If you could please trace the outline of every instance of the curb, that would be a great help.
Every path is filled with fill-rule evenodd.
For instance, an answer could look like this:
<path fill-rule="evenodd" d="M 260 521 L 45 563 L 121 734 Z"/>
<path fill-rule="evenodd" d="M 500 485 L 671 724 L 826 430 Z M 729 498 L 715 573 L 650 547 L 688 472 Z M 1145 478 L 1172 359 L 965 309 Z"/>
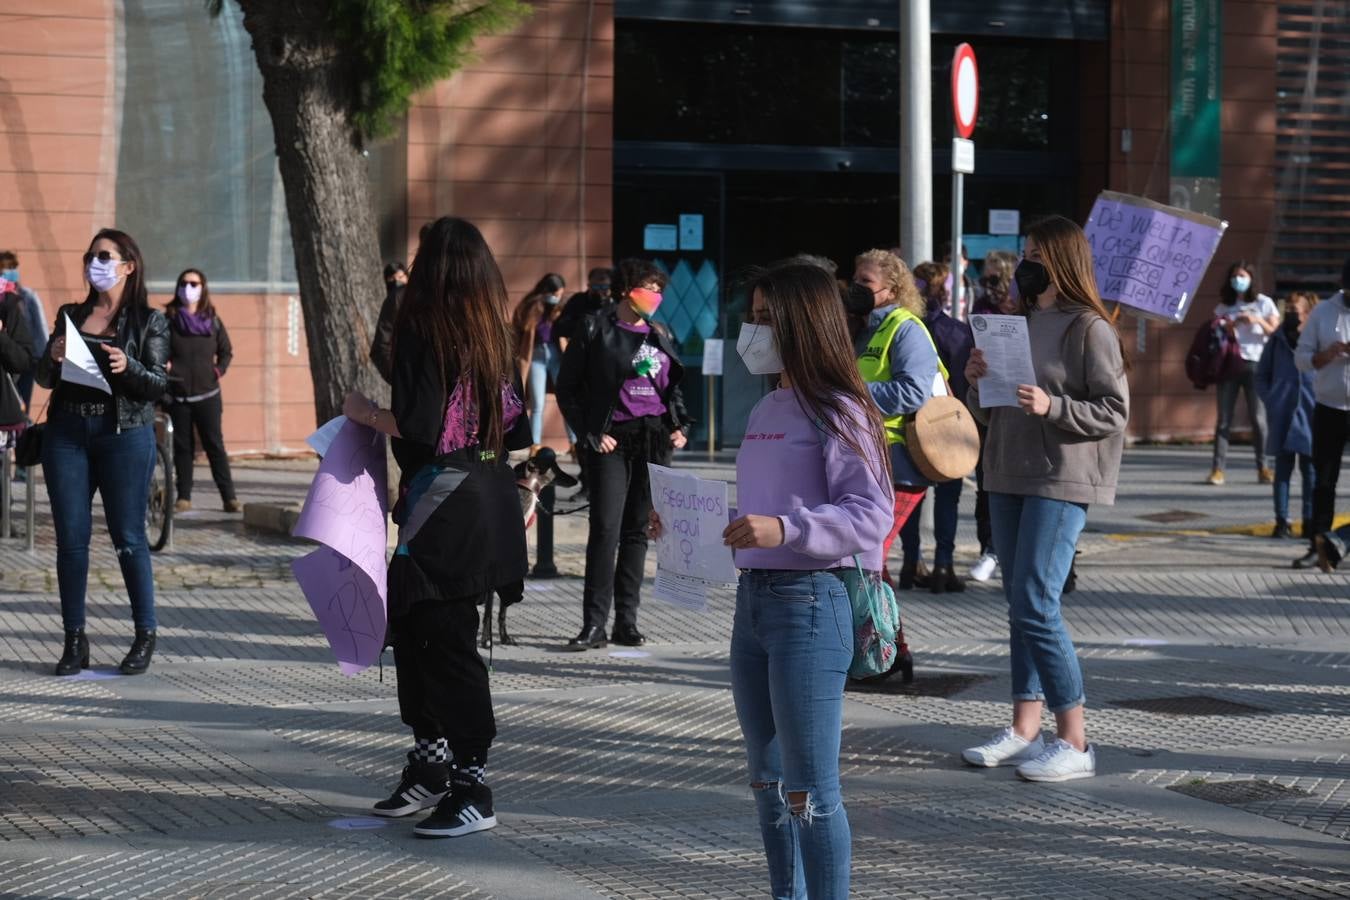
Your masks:
<path fill-rule="evenodd" d="M 1227 535 L 1235 535 L 1255 537 L 1269 537 L 1276 524 L 1274 519 L 1262 522 L 1234 525 L 1218 526 L 1213 528 L 1201 529 L 1145 530 L 1126 532 L 1104 533 L 1103 537 L 1109 540 L 1125 542 L 1138 539 L 1165 537 L 1197 537 Z M 1350 513 L 1333 518 L 1332 529 L 1340 528 L 1350 524 Z M 1302 523 L 1291 523 L 1291 527 L 1296 538 L 1303 538 Z"/>
<path fill-rule="evenodd" d="M 246 527 L 259 531 L 290 536 L 301 511 L 301 504 L 247 503 L 243 507 L 243 520 Z"/>

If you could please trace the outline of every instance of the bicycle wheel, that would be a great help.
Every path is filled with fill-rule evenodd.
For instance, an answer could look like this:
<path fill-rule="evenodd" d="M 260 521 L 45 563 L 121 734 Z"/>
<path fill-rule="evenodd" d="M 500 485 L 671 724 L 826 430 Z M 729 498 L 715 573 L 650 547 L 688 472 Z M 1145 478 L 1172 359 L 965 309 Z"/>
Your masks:
<path fill-rule="evenodd" d="M 159 552 L 168 544 L 172 529 L 172 521 L 175 499 L 174 495 L 175 491 L 169 455 L 162 444 L 156 442 L 156 463 L 152 473 L 146 515 L 147 536 L 150 540 L 150 550 Z"/>

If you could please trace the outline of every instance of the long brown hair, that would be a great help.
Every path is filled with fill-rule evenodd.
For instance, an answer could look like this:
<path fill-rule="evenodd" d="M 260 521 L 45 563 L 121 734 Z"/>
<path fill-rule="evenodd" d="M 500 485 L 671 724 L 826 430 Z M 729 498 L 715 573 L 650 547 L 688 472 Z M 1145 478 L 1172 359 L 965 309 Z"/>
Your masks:
<path fill-rule="evenodd" d="M 466 220 L 443 216 L 424 230 L 399 309 L 396 333 L 411 327 L 430 344 L 438 362 L 446 395 L 455 387 L 449 376 L 471 383 L 479 422 L 479 446 L 498 451 L 504 446 L 502 383 L 512 383 L 514 367 L 511 333 L 506 313 L 507 293 L 500 270 L 479 229 Z"/>
<path fill-rule="evenodd" d="M 524 344 L 532 326 L 537 329 L 539 324 L 544 321 L 556 321 L 561 314 L 563 304 L 560 296 L 560 302 L 550 308 L 544 302 L 545 297 L 551 295 L 561 295 L 566 286 L 564 277 L 556 273 L 548 273 L 539 280 L 535 286 L 515 308 L 511 316 L 511 325 L 517 341 L 517 354 L 524 359 L 532 349 Z"/>
<path fill-rule="evenodd" d="M 1055 215 L 1041 219 L 1028 228 L 1027 236 L 1035 242 L 1051 282 L 1056 286 L 1060 302 L 1082 307 L 1101 317 L 1116 335 L 1124 368 L 1129 371 L 1131 364 L 1124 342 L 1115 326 L 1112 316 L 1106 309 L 1098 291 L 1091 248 L 1081 227 L 1070 219 Z M 1036 302 L 1036 297 L 1023 297 L 1022 302 L 1028 311 Z"/>
<path fill-rule="evenodd" d="M 201 282 L 202 291 L 200 300 L 196 308 L 195 315 L 209 318 L 215 316 L 215 311 L 210 298 L 208 281 L 203 272 L 194 268 L 189 268 L 180 273 L 176 281 L 174 295 L 166 306 L 166 312 L 172 314 L 186 306 L 179 293 L 184 285 L 184 278 L 191 273 L 197 275 Z"/>
<path fill-rule="evenodd" d="M 889 451 L 882 419 L 862 379 L 850 340 L 845 313 L 834 278 L 817 265 L 790 260 L 774 264 L 752 275 L 748 283 L 752 297 L 756 290 L 763 297 L 784 369 L 805 412 L 827 432 L 845 444 L 863 460 L 876 456 L 881 462 L 876 477 L 889 487 L 891 480 Z M 861 410 L 867 421 L 866 431 L 858 430 L 850 405 Z"/>

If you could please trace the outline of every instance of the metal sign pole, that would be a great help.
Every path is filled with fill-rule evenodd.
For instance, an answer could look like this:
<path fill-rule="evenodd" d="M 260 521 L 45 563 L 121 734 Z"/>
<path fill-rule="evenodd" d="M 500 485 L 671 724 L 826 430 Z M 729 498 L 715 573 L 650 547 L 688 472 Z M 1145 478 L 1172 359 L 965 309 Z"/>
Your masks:
<path fill-rule="evenodd" d="M 955 318 L 964 321 L 968 318 L 964 303 L 963 276 L 960 269 L 963 223 L 963 202 L 964 176 L 954 165 L 952 179 L 952 207 L 951 211 L 952 227 L 951 243 L 952 249 L 950 268 L 952 283 L 952 311 Z"/>
<path fill-rule="evenodd" d="M 706 378 L 707 407 L 708 413 L 707 451 L 709 463 L 715 461 L 716 419 L 716 376 L 710 375 Z"/>

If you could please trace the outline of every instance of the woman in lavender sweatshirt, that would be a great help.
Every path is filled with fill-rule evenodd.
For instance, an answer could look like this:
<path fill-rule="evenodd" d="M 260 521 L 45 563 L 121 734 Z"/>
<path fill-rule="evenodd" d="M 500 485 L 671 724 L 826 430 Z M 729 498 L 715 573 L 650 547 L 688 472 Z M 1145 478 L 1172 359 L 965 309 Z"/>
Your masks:
<path fill-rule="evenodd" d="M 730 655 L 733 695 L 747 750 L 750 782 L 755 794 L 774 898 L 844 899 L 849 894 L 851 834 L 840 792 L 838 760 L 844 685 L 854 646 L 851 604 L 841 576 L 857 559 L 872 574 L 881 570 L 881 546 L 891 527 L 893 502 L 888 452 L 880 415 L 858 373 L 836 284 L 824 270 L 812 265 L 785 262 L 765 271 L 752 284 L 752 308 L 737 348 L 751 374 L 780 375 L 777 389 L 762 399 L 752 411 L 737 460 L 738 517 L 723 534 L 741 571 Z"/>

